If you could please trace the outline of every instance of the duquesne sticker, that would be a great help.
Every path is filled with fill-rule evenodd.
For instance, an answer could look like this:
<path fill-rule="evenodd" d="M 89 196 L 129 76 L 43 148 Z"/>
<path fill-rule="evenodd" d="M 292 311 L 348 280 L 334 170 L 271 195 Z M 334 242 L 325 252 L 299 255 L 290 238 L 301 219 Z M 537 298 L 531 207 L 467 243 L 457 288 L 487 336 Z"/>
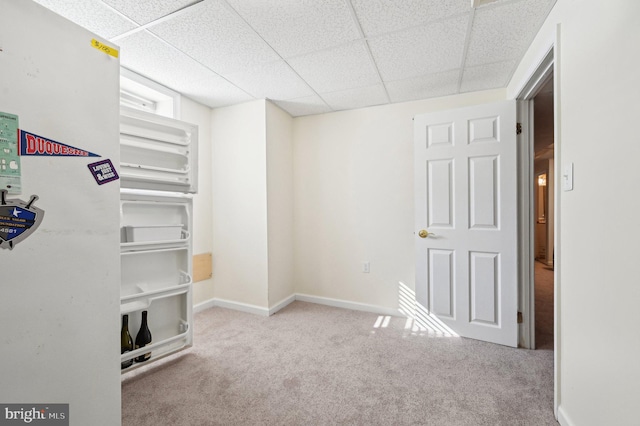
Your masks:
<path fill-rule="evenodd" d="M 23 130 L 19 130 L 19 148 L 20 156 L 68 156 L 91 157 L 100 157 L 100 155 L 42 137 Z"/>

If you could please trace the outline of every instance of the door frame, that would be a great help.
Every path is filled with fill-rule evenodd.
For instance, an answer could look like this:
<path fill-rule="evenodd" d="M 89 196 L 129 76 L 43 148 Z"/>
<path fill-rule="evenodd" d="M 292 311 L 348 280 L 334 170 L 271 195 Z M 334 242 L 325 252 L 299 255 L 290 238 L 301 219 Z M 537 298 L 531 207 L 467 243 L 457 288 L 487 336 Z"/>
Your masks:
<path fill-rule="evenodd" d="M 556 28 L 555 34 L 534 70 L 527 75 L 515 90 L 518 108 L 517 117 L 522 126 L 523 132 L 519 141 L 519 189 L 518 212 L 519 262 L 520 266 L 519 275 L 520 306 L 523 317 L 520 338 L 523 348 L 532 348 L 535 344 L 535 314 L 534 303 L 535 299 L 533 246 L 535 231 L 535 216 L 533 198 L 533 98 L 552 75 L 554 79 L 554 187 L 558 190 L 554 192 L 554 326 L 554 413 L 557 420 L 560 400 L 561 337 L 560 333 L 561 311 L 560 307 L 561 283 L 561 222 L 560 209 L 561 203 L 560 190 L 561 146 L 560 119 L 560 24 Z"/>
<path fill-rule="evenodd" d="M 535 348 L 535 294 L 534 277 L 535 273 L 534 258 L 535 249 L 534 245 L 536 217 L 533 186 L 534 186 L 534 98 L 545 84 L 553 77 L 554 65 L 554 52 L 551 48 L 520 92 L 517 98 L 517 119 L 521 126 L 522 131 L 520 135 L 518 156 L 519 162 L 519 228 L 519 260 L 520 294 L 519 303 L 523 318 L 520 330 L 519 343 L 521 347 L 529 349 Z"/>

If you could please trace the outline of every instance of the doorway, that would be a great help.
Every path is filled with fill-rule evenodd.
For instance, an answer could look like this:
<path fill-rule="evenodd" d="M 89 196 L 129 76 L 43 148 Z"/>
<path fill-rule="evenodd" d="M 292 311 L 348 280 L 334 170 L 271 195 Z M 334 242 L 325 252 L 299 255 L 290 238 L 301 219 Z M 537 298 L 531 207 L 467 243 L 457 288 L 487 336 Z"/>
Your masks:
<path fill-rule="evenodd" d="M 534 259 L 534 307 L 535 329 L 534 348 L 541 350 L 554 350 L 554 261 L 555 219 L 554 212 L 555 184 L 554 161 L 555 152 L 554 145 L 554 107 L 553 76 L 552 74 L 533 99 L 533 189 L 534 213 L 533 217 L 534 225 L 534 249 L 532 254 Z"/>

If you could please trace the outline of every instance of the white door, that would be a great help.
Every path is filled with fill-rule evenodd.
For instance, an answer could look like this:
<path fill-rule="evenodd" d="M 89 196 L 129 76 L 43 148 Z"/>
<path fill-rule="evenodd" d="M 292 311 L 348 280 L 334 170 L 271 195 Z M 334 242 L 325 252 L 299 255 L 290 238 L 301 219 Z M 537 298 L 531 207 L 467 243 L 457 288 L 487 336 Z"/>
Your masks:
<path fill-rule="evenodd" d="M 516 106 L 514 100 L 420 115 L 414 118 L 415 144 L 415 205 L 416 297 L 418 308 L 439 319 L 458 335 L 515 347 L 517 343 L 517 179 Z"/>

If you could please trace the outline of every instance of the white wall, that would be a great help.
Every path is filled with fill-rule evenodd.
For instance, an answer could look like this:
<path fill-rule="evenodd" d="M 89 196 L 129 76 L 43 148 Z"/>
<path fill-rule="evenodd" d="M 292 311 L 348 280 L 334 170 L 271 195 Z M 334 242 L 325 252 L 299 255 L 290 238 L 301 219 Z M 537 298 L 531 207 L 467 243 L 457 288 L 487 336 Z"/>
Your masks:
<path fill-rule="evenodd" d="M 211 111 L 212 157 L 213 249 L 213 281 L 215 298 L 268 309 L 267 204 L 266 178 L 267 174 L 265 100 L 260 100 L 234 106 L 216 109 Z"/>
<path fill-rule="evenodd" d="M 640 151 L 635 123 L 638 115 L 638 90 L 640 30 L 637 17 L 640 13 L 640 3 L 635 0 L 621 0 L 602 2 L 595 0 L 560 0 L 518 69 L 508 91 L 514 97 L 522 80 L 533 68 L 555 36 L 556 24 L 560 23 L 559 60 L 556 64 L 556 99 L 559 104 L 556 170 L 561 171 L 564 165 L 573 163 L 575 172 L 574 191 L 564 192 L 558 184 L 559 215 L 555 218 L 560 245 L 556 246 L 557 298 L 559 305 L 559 400 L 559 419 L 562 425 L 638 425 L 637 405 L 640 400 L 640 334 L 638 330 L 637 304 L 640 298 L 637 233 L 640 204 L 635 188 L 640 181 L 640 169 L 637 165 Z"/>
<path fill-rule="evenodd" d="M 271 102 L 266 102 L 266 127 L 267 183 L 268 253 L 268 300 L 270 309 L 282 301 L 294 295 L 293 266 L 293 170 L 292 117 Z"/>
<path fill-rule="evenodd" d="M 181 96 L 180 115 L 179 119 L 190 123 L 197 124 L 199 129 L 198 150 L 198 193 L 194 196 L 193 233 L 193 255 L 211 253 L 213 249 L 212 212 L 212 170 L 211 163 L 212 159 L 211 128 L 211 109 L 188 98 Z M 193 284 L 193 304 L 197 305 L 214 297 L 213 278 Z"/>
<path fill-rule="evenodd" d="M 297 293 L 341 300 L 390 309 L 397 309 L 399 282 L 414 289 L 414 269 L 413 115 L 506 99 L 505 89 L 461 95 L 304 117 L 294 119 L 294 240 L 295 258 L 294 277 Z M 360 272 L 364 261 L 370 262 L 370 273 Z"/>

